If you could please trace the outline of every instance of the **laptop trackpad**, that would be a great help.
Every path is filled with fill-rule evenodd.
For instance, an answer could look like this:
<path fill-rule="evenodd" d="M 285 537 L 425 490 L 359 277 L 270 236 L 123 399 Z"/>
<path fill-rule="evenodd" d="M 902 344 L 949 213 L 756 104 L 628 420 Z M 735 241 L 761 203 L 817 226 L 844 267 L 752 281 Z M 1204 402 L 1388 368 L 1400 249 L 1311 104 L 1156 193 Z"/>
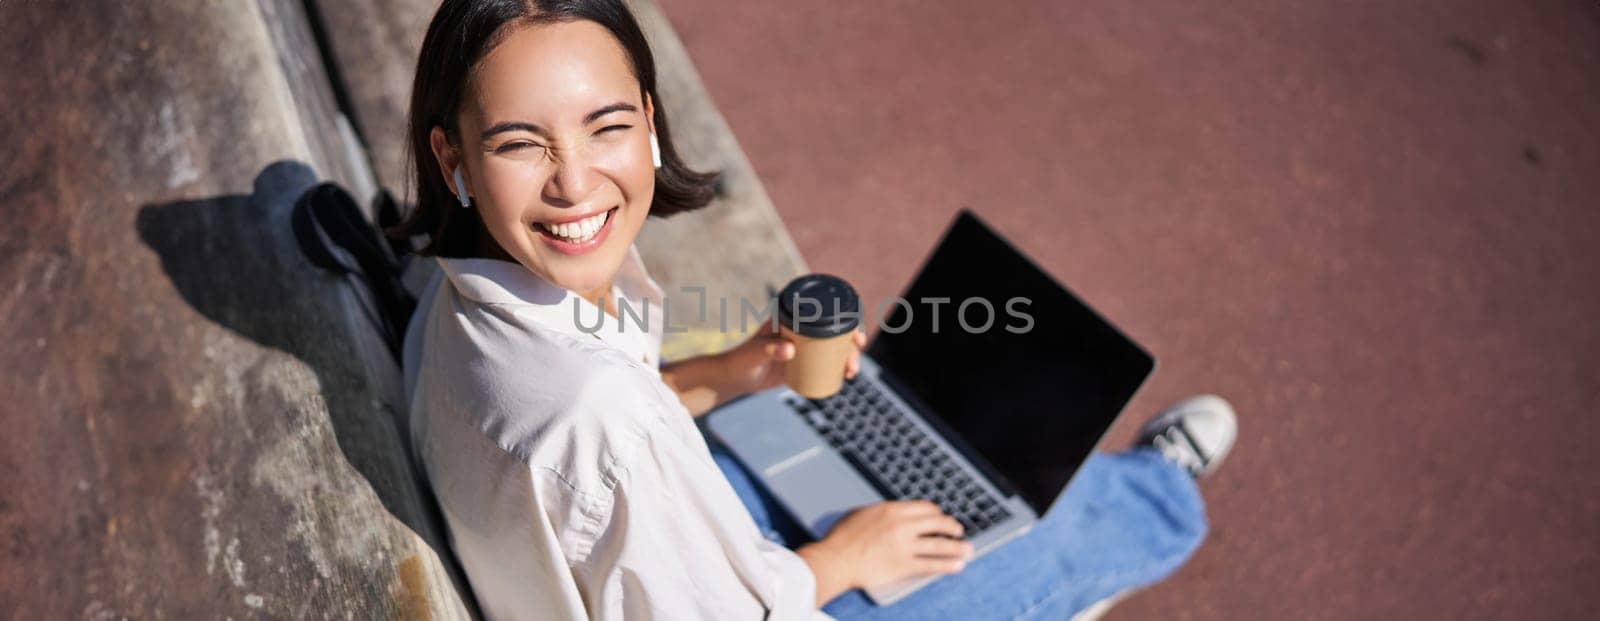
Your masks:
<path fill-rule="evenodd" d="M 852 509 L 884 500 L 882 496 L 859 475 L 842 457 L 823 444 L 768 468 L 763 472 L 768 485 L 813 537 L 820 538 L 841 518 Z"/>

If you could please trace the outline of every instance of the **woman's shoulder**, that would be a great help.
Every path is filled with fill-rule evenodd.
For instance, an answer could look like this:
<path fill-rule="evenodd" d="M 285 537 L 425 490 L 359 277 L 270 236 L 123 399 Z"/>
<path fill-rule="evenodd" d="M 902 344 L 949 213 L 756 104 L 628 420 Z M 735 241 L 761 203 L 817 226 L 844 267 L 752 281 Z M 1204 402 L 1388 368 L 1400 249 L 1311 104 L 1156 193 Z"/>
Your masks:
<path fill-rule="evenodd" d="M 658 372 L 630 359 L 627 355 L 597 340 L 590 343 L 563 332 L 524 322 L 496 323 L 492 320 L 474 326 L 487 331 L 440 348 L 441 357 L 427 361 L 439 390 L 429 391 L 443 400 L 421 406 L 430 410 L 427 415 L 449 412 L 449 418 L 471 425 L 501 448 L 532 466 L 553 468 L 564 474 L 594 464 L 621 464 L 664 419 L 676 397 L 660 382 Z"/>
<path fill-rule="evenodd" d="M 487 439 L 529 465 L 561 464 L 562 469 L 581 467 L 589 457 L 604 456 L 620 462 L 681 403 L 660 380 L 659 371 L 593 335 L 553 326 L 548 311 L 523 305 L 482 303 L 468 295 L 443 295 L 454 290 L 441 286 L 422 312 L 430 313 L 415 336 L 421 339 L 415 362 L 418 386 L 412 397 L 412 429 L 420 444 L 443 437 L 444 426 Z M 464 442 L 481 443 L 455 433 Z"/>

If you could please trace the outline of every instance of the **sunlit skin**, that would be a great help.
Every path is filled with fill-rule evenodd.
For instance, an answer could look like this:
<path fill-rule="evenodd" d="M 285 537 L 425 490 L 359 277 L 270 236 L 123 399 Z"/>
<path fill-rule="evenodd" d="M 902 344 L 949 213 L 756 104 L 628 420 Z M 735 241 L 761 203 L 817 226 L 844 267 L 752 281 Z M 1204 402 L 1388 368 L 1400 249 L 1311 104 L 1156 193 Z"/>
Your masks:
<path fill-rule="evenodd" d="M 655 108 L 629 67 L 626 50 L 602 25 L 581 21 L 516 26 L 473 68 L 456 118 L 460 142 L 452 144 L 442 127 L 431 131 L 430 145 L 446 183 L 454 189 L 454 167 L 461 165 L 465 190 L 488 233 L 475 253 L 479 257 L 518 263 L 538 277 L 573 292 L 616 318 L 616 305 L 610 294 L 614 277 L 647 218 L 654 195 L 655 175 L 649 145 Z M 827 537 L 796 550 L 816 575 L 818 606 L 848 589 L 882 584 L 914 574 L 955 572 L 973 551 L 969 543 L 927 535 L 960 536 L 961 526 L 929 501 L 880 502 L 844 517 Z M 661 368 L 661 378 L 696 417 L 735 397 L 781 385 L 795 345 L 775 334 L 759 332 L 728 352 L 676 361 Z M 541 225 L 565 222 L 615 209 L 595 243 L 563 246 L 541 230 Z M 859 349 L 865 346 L 865 333 L 859 329 L 851 336 L 856 348 L 845 365 L 847 378 L 859 373 Z"/>

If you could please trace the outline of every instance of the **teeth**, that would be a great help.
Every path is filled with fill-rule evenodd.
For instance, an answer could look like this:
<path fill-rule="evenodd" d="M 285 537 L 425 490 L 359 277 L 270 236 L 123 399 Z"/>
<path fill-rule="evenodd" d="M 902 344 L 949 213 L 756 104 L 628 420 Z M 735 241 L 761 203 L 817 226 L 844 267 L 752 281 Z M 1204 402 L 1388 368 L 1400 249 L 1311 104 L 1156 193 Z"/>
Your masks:
<path fill-rule="evenodd" d="M 557 224 L 547 224 L 541 225 L 548 231 L 557 236 L 570 241 L 582 242 L 590 239 L 604 226 L 609 210 L 594 215 L 577 222 Z"/>

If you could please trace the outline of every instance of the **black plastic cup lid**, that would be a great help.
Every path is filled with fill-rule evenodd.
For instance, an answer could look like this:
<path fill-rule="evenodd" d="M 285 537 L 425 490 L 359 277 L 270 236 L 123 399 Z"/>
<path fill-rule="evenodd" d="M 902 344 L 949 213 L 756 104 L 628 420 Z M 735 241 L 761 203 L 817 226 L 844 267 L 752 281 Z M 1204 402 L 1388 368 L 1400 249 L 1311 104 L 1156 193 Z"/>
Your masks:
<path fill-rule="evenodd" d="M 828 338 L 849 332 L 857 327 L 861 321 L 860 299 L 856 291 L 844 280 L 828 274 L 815 273 L 799 277 L 790 282 L 779 294 L 776 315 L 783 326 L 799 335 L 815 338 Z"/>

